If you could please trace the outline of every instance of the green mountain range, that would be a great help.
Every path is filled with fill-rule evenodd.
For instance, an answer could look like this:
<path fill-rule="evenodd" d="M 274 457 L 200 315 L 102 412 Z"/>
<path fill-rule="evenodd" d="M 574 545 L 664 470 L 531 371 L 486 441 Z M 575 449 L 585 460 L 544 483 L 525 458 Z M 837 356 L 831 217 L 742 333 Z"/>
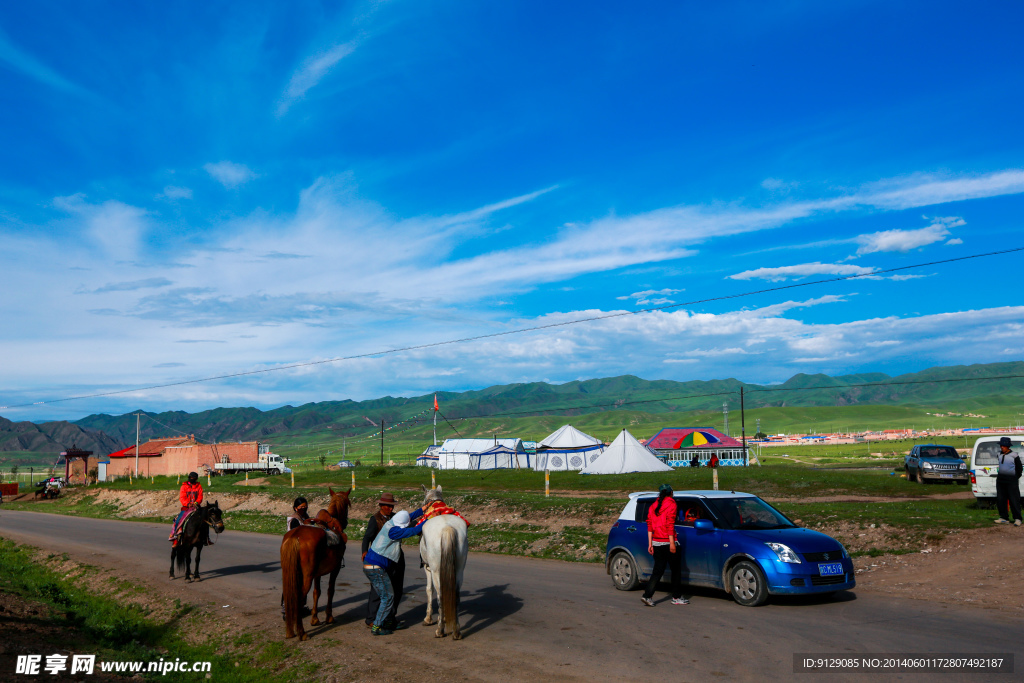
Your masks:
<path fill-rule="evenodd" d="M 964 366 L 938 367 L 895 377 L 876 372 L 839 376 L 798 374 L 782 384 L 769 386 L 743 383 L 735 379 L 681 382 L 666 380 L 649 381 L 630 375 L 553 385 L 544 382 L 503 385 L 465 392 L 437 392 L 442 416 L 455 423 L 464 418 L 519 418 L 527 416 L 582 416 L 611 411 L 626 411 L 657 415 L 703 411 L 720 412 L 725 401 L 733 412 L 739 410 L 741 386 L 747 409 L 830 406 L 909 405 L 1016 414 L 1024 398 L 1024 361 Z M 222 408 L 194 413 L 179 411 L 148 413 L 143 422 L 143 438 L 181 433 L 192 434 L 205 441 L 266 439 L 316 434 L 359 437 L 373 432 L 382 419 L 390 426 L 403 421 L 407 427 L 431 419 L 433 394 L 407 398 L 386 397 L 364 401 L 328 401 L 263 411 L 255 408 Z M 130 413 L 118 416 L 95 414 L 74 422 L 75 426 L 108 434 L 116 443 L 129 443 L 135 440 L 135 416 Z"/>

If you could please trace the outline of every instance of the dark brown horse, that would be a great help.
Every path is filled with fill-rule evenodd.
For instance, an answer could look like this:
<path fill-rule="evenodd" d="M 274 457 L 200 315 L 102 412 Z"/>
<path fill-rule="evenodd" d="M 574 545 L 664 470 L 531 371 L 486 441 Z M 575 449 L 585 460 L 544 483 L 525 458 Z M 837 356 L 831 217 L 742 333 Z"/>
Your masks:
<path fill-rule="evenodd" d="M 168 578 L 175 579 L 175 563 L 179 572 L 185 570 L 185 582 L 201 581 L 199 573 L 199 564 L 203 547 L 209 544 L 209 535 L 211 527 L 218 535 L 225 529 L 219 504 L 215 501 L 212 505 L 208 503 L 199 507 L 196 512 L 186 522 L 177 543 L 172 548 L 170 573 Z M 191 573 L 191 558 L 193 547 L 196 551 L 195 572 Z"/>
<path fill-rule="evenodd" d="M 318 612 L 318 603 L 320 595 L 320 576 L 329 575 L 329 580 L 325 610 L 327 624 L 333 623 L 332 605 L 336 579 L 342 565 L 347 539 L 344 530 L 348 525 L 349 495 L 351 490 L 339 494 L 329 489 L 331 499 L 328 508 L 320 511 L 314 519 L 315 524 L 299 526 L 285 534 L 281 547 L 282 589 L 285 608 L 286 639 L 299 636 L 300 640 L 307 640 L 308 636 L 303 628 L 300 610 L 312 584 L 314 588 L 311 626 L 319 625 Z M 336 544 L 329 538 L 328 528 L 339 538 Z"/>

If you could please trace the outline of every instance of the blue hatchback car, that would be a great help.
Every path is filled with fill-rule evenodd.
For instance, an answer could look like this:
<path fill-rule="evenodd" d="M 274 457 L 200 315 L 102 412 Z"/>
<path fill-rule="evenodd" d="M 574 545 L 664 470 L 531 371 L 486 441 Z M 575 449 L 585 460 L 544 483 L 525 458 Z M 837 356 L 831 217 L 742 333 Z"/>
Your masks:
<path fill-rule="evenodd" d="M 676 531 L 682 558 L 683 584 L 723 589 L 731 594 L 737 603 L 747 606 L 762 605 L 770 595 L 826 594 L 855 588 L 854 568 L 848 553 L 840 543 L 826 534 L 796 526 L 784 515 L 753 494 L 723 491 L 684 491 L 673 493 L 678 509 Z M 620 590 L 633 590 L 650 578 L 654 560 L 649 552 L 646 521 L 649 506 L 657 500 L 657 492 L 630 493 L 628 502 L 610 531 L 607 544 L 606 567 L 615 587 Z"/>

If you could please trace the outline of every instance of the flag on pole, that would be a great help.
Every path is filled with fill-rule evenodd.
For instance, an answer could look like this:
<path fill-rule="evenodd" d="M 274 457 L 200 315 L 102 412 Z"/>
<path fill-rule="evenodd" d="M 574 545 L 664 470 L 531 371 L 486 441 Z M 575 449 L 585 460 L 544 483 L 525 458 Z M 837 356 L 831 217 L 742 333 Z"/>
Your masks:
<path fill-rule="evenodd" d="M 434 399 L 434 403 L 433 410 L 435 411 L 439 411 L 439 407 L 436 393 L 435 392 Z"/>

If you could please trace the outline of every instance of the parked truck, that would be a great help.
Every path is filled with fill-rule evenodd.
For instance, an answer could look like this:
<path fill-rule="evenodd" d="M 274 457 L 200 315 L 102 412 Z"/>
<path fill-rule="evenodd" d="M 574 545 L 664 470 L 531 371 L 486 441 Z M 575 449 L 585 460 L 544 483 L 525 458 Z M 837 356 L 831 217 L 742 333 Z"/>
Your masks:
<path fill-rule="evenodd" d="M 257 462 L 239 463 L 224 462 L 214 464 L 215 471 L 221 474 L 227 474 L 247 472 L 263 472 L 271 475 L 284 474 L 290 472 L 290 469 L 285 466 L 285 460 L 279 455 L 271 453 L 260 453 Z"/>

